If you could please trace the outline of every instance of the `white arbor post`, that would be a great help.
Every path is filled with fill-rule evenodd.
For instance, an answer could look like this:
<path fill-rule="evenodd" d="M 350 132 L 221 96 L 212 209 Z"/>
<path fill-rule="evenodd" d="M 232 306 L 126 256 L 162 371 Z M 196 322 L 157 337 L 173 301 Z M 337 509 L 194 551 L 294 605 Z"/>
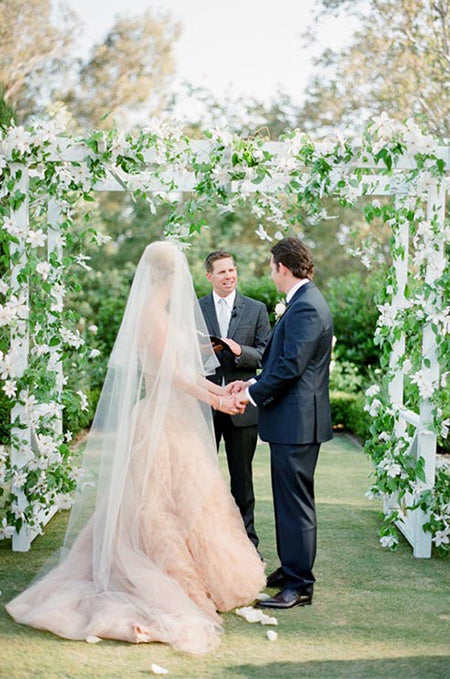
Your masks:
<path fill-rule="evenodd" d="M 29 186 L 28 169 L 24 164 L 14 163 L 11 171 L 21 177 L 16 183 L 16 189 L 25 196 L 19 207 L 11 212 L 11 220 L 17 228 L 19 244 L 11 243 L 10 250 L 12 259 L 18 256 L 18 261 L 14 263 L 11 272 L 11 287 L 19 300 L 22 295 L 24 304 L 28 304 L 29 292 L 28 284 L 18 279 L 20 270 L 26 265 L 25 241 L 29 230 L 29 199 L 28 190 Z M 12 433 L 11 442 L 11 466 L 20 470 L 28 461 L 26 451 L 31 445 L 31 429 L 28 423 L 24 406 L 16 402 L 11 412 Z M 28 325 L 28 317 L 22 317 L 17 323 L 11 334 L 11 351 L 14 357 L 15 364 L 14 377 L 21 378 L 28 365 L 29 342 Z M 28 551 L 31 541 L 31 534 L 29 528 L 25 523 L 19 532 L 15 532 L 12 538 L 13 551 Z M 18 497 L 16 511 L 21 512 L 26 508 L 27 502 L 25 494 L 20 485 L 16 486 L 12 479 L 12 488 Z"/>

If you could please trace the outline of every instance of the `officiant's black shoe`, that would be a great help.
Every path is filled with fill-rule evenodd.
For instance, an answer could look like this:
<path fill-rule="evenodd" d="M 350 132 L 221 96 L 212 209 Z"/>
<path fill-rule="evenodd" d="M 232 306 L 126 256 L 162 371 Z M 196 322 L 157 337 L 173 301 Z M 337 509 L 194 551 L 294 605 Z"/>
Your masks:
<path fill-rule="evenodd" d="M 298 606 L 303 606 L 312 604 L 313 591 L 301 591 L 290 589 L 286 587 L 273 597 L 257 602 L 256 606 L 261 608 L 284 609 L 289 609 Z"/>
<path fill-rule="evenodd" d="M 272 587 L 281 588 L 286 587 L 287 581 L 282 571 L 282 567 L 280 567 L 267 576 L 267 580 L 266 587 Z"/>

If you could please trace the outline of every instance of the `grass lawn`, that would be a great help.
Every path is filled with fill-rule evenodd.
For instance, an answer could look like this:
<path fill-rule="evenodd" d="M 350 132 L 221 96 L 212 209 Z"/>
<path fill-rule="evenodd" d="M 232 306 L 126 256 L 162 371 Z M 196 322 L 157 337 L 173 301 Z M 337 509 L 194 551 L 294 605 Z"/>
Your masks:
<path fill-rule="evenodd" d="M 316 495 L 318 508 L 319 540 L 315 573 L 317 581 L 313 605 L 276 614 L 278 618 L 278 641 L 270 642 L 265 638 L 267 627 L 247 623 L 233 613 L 224 616 L 224 634 L 218 650 L 203 658 L 187 656 L 161 644 L 138 645 L 107 641 L 94 645 L 60 639 L 50 634 L 15 624 L 0 606 L 0 676 L 10 679 L 92 679 L 141 679 L 152 676 L 150 667 L 153 662 L 167 668 L 173 678 L 249 678 L 268 679 L 307 678 L 401 679 L 450 678 L 450 561 L 441 559 L 415 560 L 407 543 L 402 540 L 397 554 L 384 551 L 378 543 L 378 507 L 364 498 L 370 465 L 356 444 L 347 437 L 337 437 L 322 448 L 317 471 Z M 62 513 L 52 520 L 44 535 L 34 542 L 30 553 L 13 554 L 8 543 L 0 544 L 0 603 L 4 604 L 27 585 L 41 565 L 61 542 L 68 514 Z M 257 497 L 257 526 L 269 571 L 277 565 L 270 486 L 268 446 L 260 444 L 255 459 L 255 477 Z"/>

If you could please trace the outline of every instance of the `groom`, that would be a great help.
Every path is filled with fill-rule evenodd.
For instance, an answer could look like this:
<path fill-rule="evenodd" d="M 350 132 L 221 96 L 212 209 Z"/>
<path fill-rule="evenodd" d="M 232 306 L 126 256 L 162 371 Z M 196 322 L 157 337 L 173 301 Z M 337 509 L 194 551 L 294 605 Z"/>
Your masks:
<path fill-rule="evenodd" d="M 328 305 L 312 280 L 314 268 L 310 249 L 297 238 L 284 238 L 271 249 L 271 276 L 279 292 L 286 294 L 287 309 L 274 328 L 262 358 L 262 373 L 254 379 L 244 382 L 237 382 L 232 389 L 239 407 L 249 402 L 259 407 L 259 436 L 270 444 L 272 486 L 274 501 L 277 547 L 281 566 L 268 577 L 267 586 L 281 588 L 278 594 L 257 604 L 263 607 L 285 609 L 312 603 L 314 579 L 312 571 L 316 550 L 316 519 L 313 480 L 320 444 L 332 438 L 328 384 L 333 332 L 332 320 Z"/>

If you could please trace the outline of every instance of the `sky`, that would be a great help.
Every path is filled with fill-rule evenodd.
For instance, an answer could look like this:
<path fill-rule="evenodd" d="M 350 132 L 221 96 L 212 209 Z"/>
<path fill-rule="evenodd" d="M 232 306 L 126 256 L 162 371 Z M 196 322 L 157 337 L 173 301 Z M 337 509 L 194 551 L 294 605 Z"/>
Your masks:
<path fill-rule="evenodd" d="M 67 0 L 69 5 L 75 10 L 85 24 L 79 45 L 81 53 L 86 54 L 91 44 L 101 39 L 113 22 L 116 14 L 139 14 L 150 8 L 167 12 L 182 25 L 182 33 L 174 48 L 176 67 L 175 88 L 181 81 L 188 81 L 195 86 L 205 86 L 220 98 L 227 92 L 237 96 L 244 95 L 267 101 L 274 99 L 279 88 L 290 94 L 295 103 L 301 104 L 306 85 L 312 71 L 312 51 L 302 46 L 301 36 L 310 23 L 315 0 L 184 0 Z M 340 19 L 332 18 L 322 23 L 317 32 L 321 47 L 339 47 L 349 41 L 354 25 L 348 18 Z"/>

